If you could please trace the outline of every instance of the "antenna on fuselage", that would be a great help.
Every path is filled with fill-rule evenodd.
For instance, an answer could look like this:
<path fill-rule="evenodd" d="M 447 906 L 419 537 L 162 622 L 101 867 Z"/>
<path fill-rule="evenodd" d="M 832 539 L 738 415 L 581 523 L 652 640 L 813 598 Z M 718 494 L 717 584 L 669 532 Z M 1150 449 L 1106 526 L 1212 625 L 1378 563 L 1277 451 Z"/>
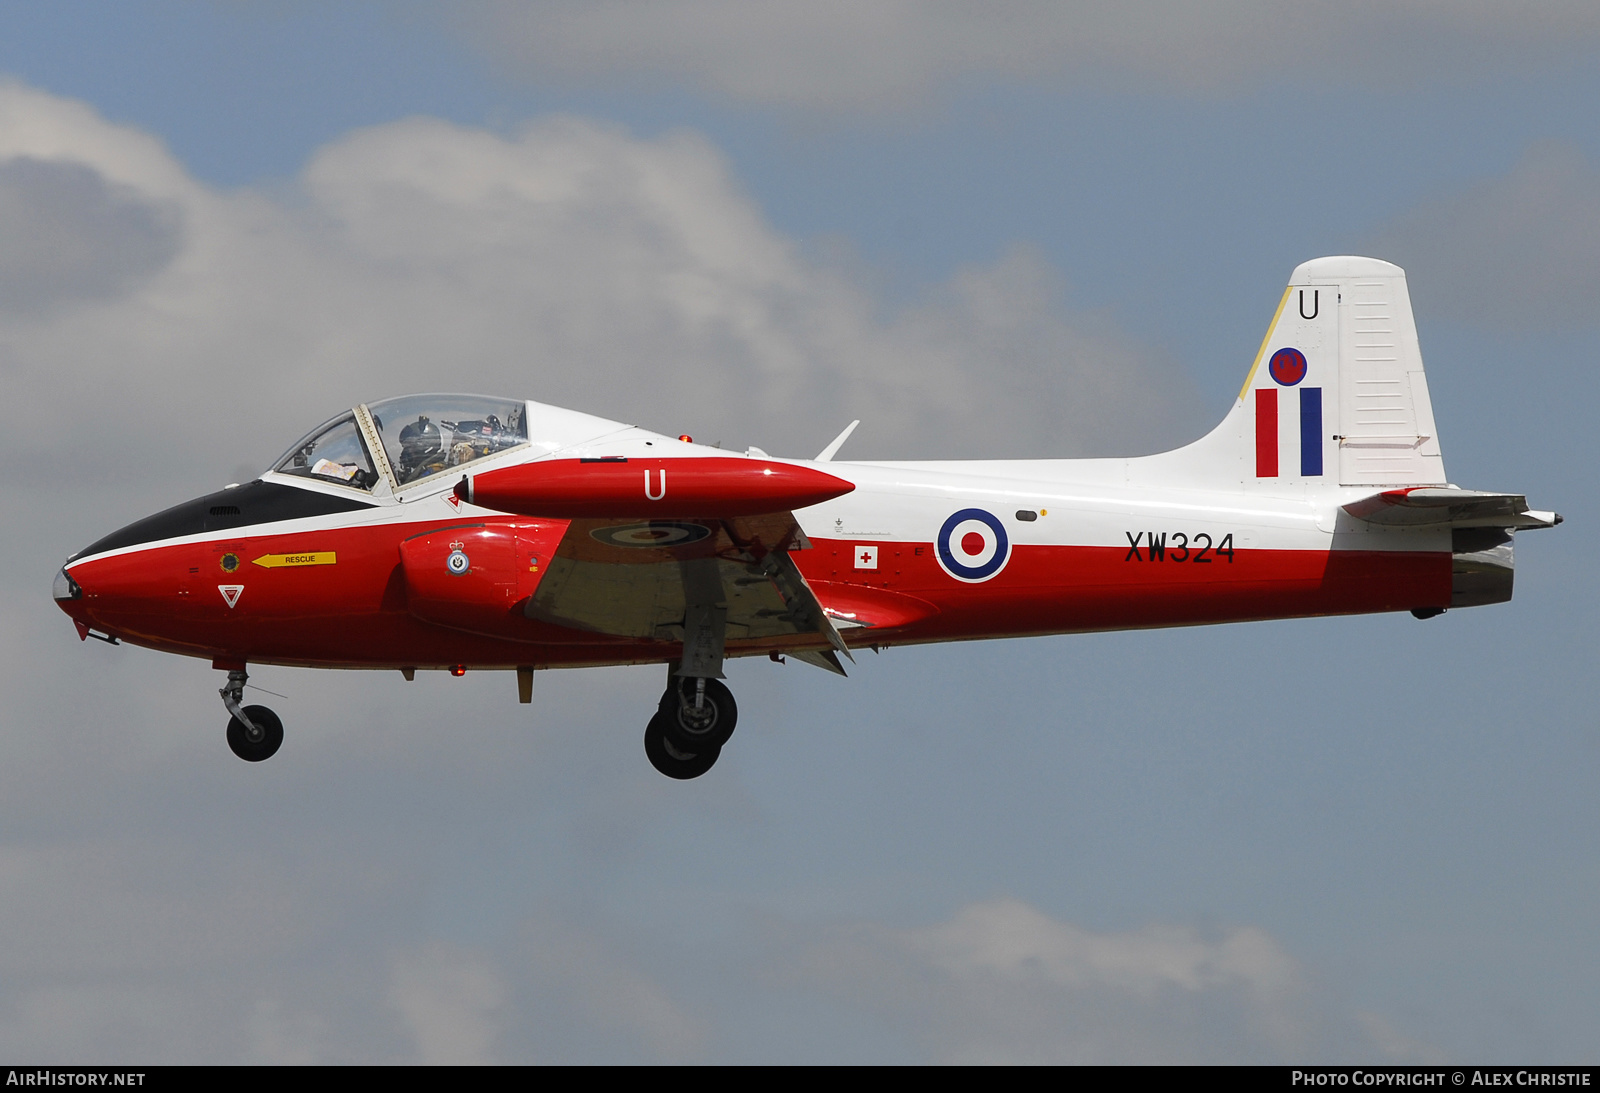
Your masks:
<path fill-rule="evenodd" d="M 831 461 L 855 429 L 860 423 L 859 419 L 853 421 L 830 443 L 817 455 L 815 462 L 827 462 Z"/>

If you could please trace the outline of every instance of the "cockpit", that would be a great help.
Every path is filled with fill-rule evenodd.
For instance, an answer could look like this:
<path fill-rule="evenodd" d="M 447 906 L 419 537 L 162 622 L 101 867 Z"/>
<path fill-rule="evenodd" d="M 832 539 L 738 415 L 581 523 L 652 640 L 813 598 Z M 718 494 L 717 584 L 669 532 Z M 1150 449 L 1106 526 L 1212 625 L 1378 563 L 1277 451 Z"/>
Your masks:
<path fill-rule="evenodd" d="M 370 492 L 387 478 L 391 490 L 400 490 L 434 476 L 528 443 L 526 402 L 466 394 L 425 394 L 400 397 L 358 406 L 316 428 L 293 447 L 273 466 L 274 472 Z"/>

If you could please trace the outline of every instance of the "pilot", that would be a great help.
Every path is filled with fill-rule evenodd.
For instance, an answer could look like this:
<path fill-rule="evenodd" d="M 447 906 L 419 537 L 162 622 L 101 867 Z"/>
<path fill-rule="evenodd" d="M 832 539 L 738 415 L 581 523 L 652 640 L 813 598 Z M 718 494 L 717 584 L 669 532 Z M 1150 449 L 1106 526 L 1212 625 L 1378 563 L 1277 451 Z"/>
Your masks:
<path fill-rule="evenodd" d="M 439 427 L 431 422 L 424 414 L 414 423 L 403 428 L 400 433 L 401 457 L 400 477 L 402 481 L 408 482 L 443 469 L 443 439 Z"/>

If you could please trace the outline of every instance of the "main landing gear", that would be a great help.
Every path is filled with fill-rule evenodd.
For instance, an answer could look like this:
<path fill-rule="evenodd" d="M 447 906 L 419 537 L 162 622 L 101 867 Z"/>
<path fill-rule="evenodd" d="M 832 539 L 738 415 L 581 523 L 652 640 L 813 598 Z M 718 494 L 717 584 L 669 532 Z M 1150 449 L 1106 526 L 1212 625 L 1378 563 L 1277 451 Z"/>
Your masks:
<path fill-rule="evenodd" d="M 710 769 L 718 759 L 722 747 L 733 734 L 737 720 L 737 708 L 731 692 L 720 680 L 708 678 L 690 678 L 675 675 L 669 678 L 669 684 L 645 733 L 645 748 L 648 759 L 659 772 L 669 777 L 682 780 L 698 777 Z"/>
<path fill-rule="evenodd" d="M 243 690 L 248 677 L 245 669 L 229 670 L 228 683 L 219 692 L 224 705 L 231 715 L 226 732 L 228 745 L 238 757 L 249 762 L 257 762 L 270 758 L 281 746 L 283 739 L 283 728 L 280 718 L 269 708 L 257 705 L 242 707 Z"/>

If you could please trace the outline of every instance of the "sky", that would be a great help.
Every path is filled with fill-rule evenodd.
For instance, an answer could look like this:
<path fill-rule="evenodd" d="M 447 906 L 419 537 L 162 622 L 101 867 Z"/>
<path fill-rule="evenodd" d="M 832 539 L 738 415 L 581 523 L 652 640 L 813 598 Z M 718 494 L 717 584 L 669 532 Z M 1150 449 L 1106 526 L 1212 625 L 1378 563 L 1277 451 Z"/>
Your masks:
<path fill-rule="evenodd" d="M 1600 392 L 1600 14 L 1590 3 L 879 3 L 140 3 L 0 3 L 0 394 L 19 411 L 2 434 L 0 593 L 0 1055 L 46 1062 L 1596 1062 L 1600 1057 L 1600 726 L 1596 720 L 1593 407 Z M 518 706 L 511 676 L 253 670 L 287 727 L 284 748 L 264 765 L 234 758 L 208 663 L 80 640 L 47 593 L 64 557 L 130 520 L 257 473 L 305 431 L 352 403 L 433 389 L 526 397 L 697 439 L 806 458 L 857 417 L 844 459 L 1137 455 L 1193 440 L 1227 410 L 1295 264 L 1337 253 L 1371 254 L 1407 268 L 1448 473 L 1462 487 L 1513 490 L 1567 518 L 1558 530 L 1519 535 L 1515 600 L 1429 619 L 1376 616 L 888 649 L 840 679 L 798 663 L 733 662 L 741 729 L 709 775 L 674 784 L 644 762 L 641 731 L 663 682 L 659 667 L 539 673 L 532 707 Z"/>

